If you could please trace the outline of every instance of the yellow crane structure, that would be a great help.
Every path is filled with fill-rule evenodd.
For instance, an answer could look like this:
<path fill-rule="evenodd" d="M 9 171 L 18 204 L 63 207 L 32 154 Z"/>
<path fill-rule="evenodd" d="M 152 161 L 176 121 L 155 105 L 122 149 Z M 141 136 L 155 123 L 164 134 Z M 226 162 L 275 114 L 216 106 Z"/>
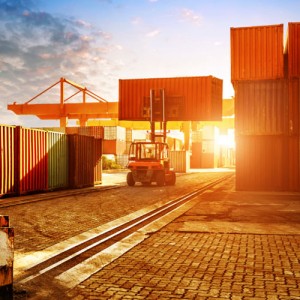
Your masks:
<path fill-rule="evenodd" d="M 34 115 L 43 120 L 60 120 L 60 127 L 67 127 L 67 119 L 75 119 L 79 120 L 80 126 L 85 126 L 88 119 L 111 118 L 118 118 L 118 102 L 109 102 L 88 89 L 65 78 L 60 78 L 60 80 L 49 87 L 23 104 L 14 103 L 7 106 L 8 109 L 19 115 Z M 51 103 L 35 104 L 30 103 L 57 85 L 60 85 L 60 103 Z M 77 91 L 65 99 L 65 84 L 68 84 L 75 88 Z M 78 103 L 67 103 L 67 101 L 82 92 L 82 102 Z M 87 102 L 87 96 L 97 101 L 95 102 Z"/>
<path fill-rule="evenodd" d="M 67 127 L 68 119 L 74 119 L 79 120 L 79 126 L 120 126 L 132 129 L 141 130 L 149 130 L 149 121 L 118 121 L 118 102 L 109 102 L 86 88 L 65 78 L 60 78 L 60 80 L 49 87 L 23 104 L 14 103 L 7 106 L 8 109 L 19 115 L 34 115 L 43 120 L 60 120 L 60 127 L 64 128 Z M 173 121 L 168 122 L 168 130 L 181 130 L 184 134 L 184 144 L 187 150 L 190 144 L 190 136 L 191 130 L 196 130 L 205 125 L 216 126 L 220 128 L 234 128 L 234 99 L 223 99 L 223 121 L 198 122 L 184 121 L 185 122 Z M 59 84 L 59 103 L 45 103 L 35 104 L 31 102 L 36 99 Z M 65 91 L 65 84 L 71 85 L 77 91 L 67 98 Z M 73 103 L 67 102 L 72 98 L 82 92 L 82 101 L 78 103 Z M 93 98 L 94 102 L 88 102 L 87 98 Z"/>

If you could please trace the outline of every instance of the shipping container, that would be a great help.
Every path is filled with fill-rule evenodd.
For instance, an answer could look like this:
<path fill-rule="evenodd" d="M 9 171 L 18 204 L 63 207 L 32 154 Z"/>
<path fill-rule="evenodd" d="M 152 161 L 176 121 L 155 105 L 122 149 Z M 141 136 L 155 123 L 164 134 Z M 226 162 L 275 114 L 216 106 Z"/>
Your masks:
<path fill-rule="evenodd" d="M 102 162 L 103 144 L 103 140 L 96 137 L 94 142 L 95 144 L 95 153 L 94 162 L 94 184 L 98 184 L 102 183 Z"/>
<path fill-rule="evenodd" d="M 133 79 L 119 80 L 119 120 L 145 121 L 150 120 L 150 91 L 155 90 L 154 103 L 162 97 L 159 91 L 164 90 L 165 107 L 164 108 L 166 121 L 218 121 L 222 119 L 222 80 L 211 76 L 203 76 L 201 77 L 188 77 L 166 78 Z M 154 113 L 160 113 L 160 120 L 162 117 L 162 108 L 159 104 L 156 112 L 153 104 L 154 109 Z M 162 103 L 160 100 L 156 102 Z"/>
<path fill-rule="evenodd" d="M 191 137 L 192 143 L 201 143 L 202 139 L 202 131 L 192 131 Z"/>
<path fill-rule="evenodd" d="M 189 172 L 190 166 L 190 155 L 189 151 L 169 151 L 170 167 L 173 168 L 174 171 L 178 173 L 185 173 Z"/>
<path fill-rule="evenodd" d="M 69 188 L 78 188 L 89 187 L 94 186 L 94 173 L 95 161 L 94 163 L 95 155 L 95 141 L 94 137 L 85 136 L 81 135 L 68 135 L 68 146 L 69 154 L 68 152 L 69 160 Z"/>
<path fill-rule="evenodd" d="M 57 132 L 62 133 L 66 133 L 66 128 L 64 127 L 45 127 L 41 128 L 37 128 L 35 129 L 40 129 L 46 131 Z"/>
<path fill-rule="evenodd" d="M 298 77 L 300 77 L 300 24 L 299 22 L 297 23 L 288 23 L 288 29 L 287 46 L 287 50 L 286 48 L 288 59 L 288 74 L 289 78 Z"/>
<path fill-rule="evenodd" d="M 126 141 L 116 140 L 103 140 L 103 154 L 108 154 L 119 155 L 126 154 L 129 153 L 125 151 L 127 151 L 127 143 Z"/>
<path fill-rule="evenodd" d="M 48 186 L 49 190 L 61 188 L 68 188 L 68 146 L 67 135 L 57 132 L 53 132 L 49 131 L 47 132 L 48 138 L 47 148 L 48 156 Z"/>
<path fill-rule="evenodd" d="M 288 154 L 287 152 L 288 158 L 288 190 L 291 191 L 295 191 L 299 192 L 300 190 L 300 136 L 295 135 L 297 136 L 290 136 L 287 138 L 288 148 Z"/>
<path fill-rule="evenodd" d="M 281 136 L 236 136 L 236 190 L 267 191 L 282 191 L 286 190 L 286 179 L 288 174 L 287 165 L 287 150 L 285 137 Z"/>
<path fill-rule="evenodd" d="M 126 142 L 132 142 L 133 138 L 133 130 L 128 128 L 126 128 Z"/>
<path fill-rule="evenodd" d="M 44 191 L 48 189 L 48 164 L 47 141 L 47 132 L 42 130 L 26 128 L 18 126 L 16 127 L 15 142 L 15 147 L 17 154 L 16 160 L 18 168 L 16 172 L 16 184 L 18 193 L 23 194 L 40 191 Z"/>
<path fill-rule="evenodd" d="M 190 163 L 190 167 L 193 168 L 198 169 L 196 168 L 201 168 L 201 164 L 202 150 L 202 143 L 200 142 L 195 142 L 191 144 L 191 152 Z"/>
<path fill-rule="evenodd" d="M 16 189 L 15 178 L 15 166 L 16 168 L 15 161 L 15 126 L 0 125 L 0 155 L 1 153 L 0 160 L 0 197 L 4 195 L 14 194 L 18 191 Z"/>
<path fill-rule="evenodd" d="M 216 155 L 215 154 L 211 152 L 207 153 L 206 152 L 202 152 L 201 157 L 201 168 L 214 168 L 218 167 L 218 163 L 216 159 Z"/>
<path fill-rule="evenodd" d="M 104 130 L 103 126 L 84 126 L 82 127 L 78 127 L 78 134 L 81 135 L 92 136 L 96 138 L 97 139 L 103 139 L 104 137 Z"/>
<path fill-rule="evenodd" d="M 289 79 L 288 83 L 289 87 L 288 93 L 289 101 L 289 125 L 288 123 L 289 129 L 289 134 L 292 135 L 299 135 L 300 131 L 300 120 L 299 122 L 300 114 L 300 77 L 296 79 Z"/>
<path fill-rule="evenodd" d="M 277 80 L 244 81 L 235 82 L 234 86 L 235 90 L 235 127 L 237 135 L 279 135 L 286 134 L 288 130 L 288 111 L 287 82 L 284 78 Z"/>
<path fill-rule="evenodd" d="M 126 128 L 118 126 L 105 126 L 104 129 L 104 140 L 113 140 L 126 141 Z"/>
<path fill-rule="evenodd" d="M 244 80 L 260 80 L 279 79 L 284 77 L 284 67 L 283 44 L 283 24 L 277 25 L 230 28 L 231 48 L 231 78 L 232 82 Z"/>
<path fill-rule="evenodd" d="M 67 127 L 65 128 L 65 132 L 67 135 L 78 134 L 79 134 L 79 127 Z"/>

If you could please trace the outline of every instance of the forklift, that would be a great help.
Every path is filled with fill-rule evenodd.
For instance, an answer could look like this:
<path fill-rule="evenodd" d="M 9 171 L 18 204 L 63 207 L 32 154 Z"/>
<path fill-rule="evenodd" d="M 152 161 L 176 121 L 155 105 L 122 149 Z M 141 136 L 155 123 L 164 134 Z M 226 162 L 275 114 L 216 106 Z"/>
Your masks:
<path fill-rule="evenodd" d="M 150 121 L 151 131 L 150 133 L 151 141 L 142 141 L 132 142 L 129 149 L 129 158 L 127 168 L 130 170 L 127 174 L 127 182 L 128 186 L 134 186 L 136 182 L 140 182 L 143 185 L 151 185 L 152 182 L 156 182 L 157 186 L 171 185 L 175 185 L 176 181 L 176 175 L 172 168 L 170 168 L 169 153 L 169 148 L 166 142 L 166 136 L 167 132 L 166 128 L 165 107 L 165 99 L 164 90 L 160 89 L 159 97 L 155 97 L 155 90 L 150 90 Z M 155 123 L 160 122 L 160 128 L 162 133 L 155 133 Z"/>

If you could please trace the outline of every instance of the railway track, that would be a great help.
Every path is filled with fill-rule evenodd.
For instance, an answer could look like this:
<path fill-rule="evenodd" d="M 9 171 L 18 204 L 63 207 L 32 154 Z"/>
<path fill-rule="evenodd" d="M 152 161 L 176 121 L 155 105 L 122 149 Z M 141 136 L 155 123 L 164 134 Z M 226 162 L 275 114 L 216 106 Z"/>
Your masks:
<path fill-rule="evenodd" d="M 67 290 L 77 285 L 112 261 L 126 251 L 133 247 L 147 237 L 147 231 L 142 229 L 159 220 L 173 213 L 181 207 L 186 206 L 199 195 L 209 190 L 215 189 L 220 184 L 231 179 L 233 175 L 227 175 L 219 179 L 211 182 L 185 195 L 170 201 L 167 203 L 140 215 L 131 217 L 125 223 L 122 219 L 114 224 L 110 224 L 107 228 L 103 227 L 89 237 L 83 236 L 78 238 L 76 242 L 63 243 L 56 248 L 49 249 L 44 253 L 34 253 L 28 256 L 23 256 L 17 263 L 17 267 L 14 280 L 16 285 L 26 287 L 39 286 L 39 294 L 44 290 L 49 290 L 50 285 L 55 286 L 56 291 L 60 289 Z M 112 249 L 117 249 L 116 254 L 112 254 Z M 127 241 L 122 244 L 125 239 Z"/>
<path fill-rule="evenodd" d="M 122 186 L 118 185 L 112 185 L 108 186 L 105 186 L 93 187 L 81 189 L 71 190 L 67 190 L 51 192 L 23 196 L 10 198 L 4 198 L 0 199 L 0 208 L 4 208 L 22 205 L 37 202 L 45 201 L 60 198 L 78 195 L 81 195 L 89 193 L 100 192 L 119 188 Z"/>

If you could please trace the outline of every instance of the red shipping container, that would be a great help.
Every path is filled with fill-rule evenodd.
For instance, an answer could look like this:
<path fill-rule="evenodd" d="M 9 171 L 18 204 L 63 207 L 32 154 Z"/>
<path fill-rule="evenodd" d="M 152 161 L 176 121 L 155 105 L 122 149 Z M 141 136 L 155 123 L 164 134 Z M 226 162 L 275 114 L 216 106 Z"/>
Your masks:
<path fill-rule="evenodd" d="M 277 79 L 284 77 L 283 37 L 283 24 L 278 25 L 260 26 L 233 28 L 230 29 L 231 44 L 231 78 L 232 82 L 243 80 L 254 80 Z"/>
<path fill-rule="evenodd" d="M 4 195 L 11 194 L 16 194 L 15 175 L 15 142 L 14 144 L 15 136 L 15 126 L 10 126 L 0 125 L 0 197 Z"/>
<path fill-rule="evenodd" d="M 84 126 L 82 127 L 78 127 L 78 134 L 81 135 L 92 136 L 97 139 L 100 139 L 104 137 L 104 130 L 103 126 Z"/>
<path fill-rule="evenodd" d="M 47 132 L 42 130 L 25 128 L 18 126 L 16 129 L 15 139 L 16 161 L 18 168 L 16 172 L 16 180 L 17 190 L 19 194 L 23 194 L 33 192 L 48 190 L 48 165 Z"/>
<path fill-rule="evenodd" d="M 288 173 L 287 160 L 286 138 L 282 136 L 238 136 L 236 139 L 236 190 L 249 190 L 256 191 L 260 190 L 271 191 L 283 191 L 287 189 L 286 182 Z"/>
<path fill-rule="evenodd" d="M 280 135 L 288 133 L 288 109 L 287 82 L 284 78 L 277 80 L 245 81 L 235 82 L 235 126 L 236 134 L 241 135 Z"/>
<path fill-rule="evenodd" d="M 94 182 L 95 154 L 95 141 L 94 137 L 85 136 L 81 135 L 68 135 L 69 165 L 69 188 L 80 188 L 94 186 Z"/>
<path fill-rule="evenodd" d="M 288 137 L 288 168 L 289 172 L 288 181 L 288 190 L 291 191 L 295 191 L 299 192 L 300 190 L 300 136 L 295 135 L 297 136 L 292 136 Z"/>
<path fill-rule="evenodd" d="M 288 59 L 288 74 L 289 78 L 298 77 L 300 77 L 300 22 L 296 23 L 289 23 L 288 26 L 287 48 L 286 51 L 287 51 Z"/>
<path fill-rule="evenodd" d="M 166 78 L 133 79 L 119 80 L 119 120 L 145 121 L 150 119 L 150 90 L 155 90 L 155 98 L 158 98 L 160 90 L 164 89 L 165 107 L 165 121 L 221 121 L 222 117 L 222 80 L 211 76 L 204 76 L 202 77 L 188 77 Z"/>
<path fill-rule="evenodd" d="M 103 154 L 110 154 L 117 155 L 126 154 L 126 141 L 116 140 L 103 140 Z"/>
<path fill-rule="evenodd" d="M 190 168 L 201 168 L 201 164 L 202 150 L 202 143 L 200 142 L 195 142 L 194 144 L 193 142 L 191 146 L 192 150 L 192 154 L 190 158 Z"/>
<path fill-rule="evenodd" d="M 288 123 L 289 129 L 289 134 L 292 135 L 299 135 L 300 131 L 300 120 L 299 122 L 300 114 L 300 78 L 296 78 L 298 79 L 289 79 L 289 88 L 288 92 L 289 96 L 289 125 Z"/>
<path fill-rule="evenodd" d="M 102 181 L 102 153 L 103 151 L 102 146 L 103 140 L 98 138 L 96 138 L 95 141 L 95 148 L 94 167 L 94 184 L 100 184 Z"/>

